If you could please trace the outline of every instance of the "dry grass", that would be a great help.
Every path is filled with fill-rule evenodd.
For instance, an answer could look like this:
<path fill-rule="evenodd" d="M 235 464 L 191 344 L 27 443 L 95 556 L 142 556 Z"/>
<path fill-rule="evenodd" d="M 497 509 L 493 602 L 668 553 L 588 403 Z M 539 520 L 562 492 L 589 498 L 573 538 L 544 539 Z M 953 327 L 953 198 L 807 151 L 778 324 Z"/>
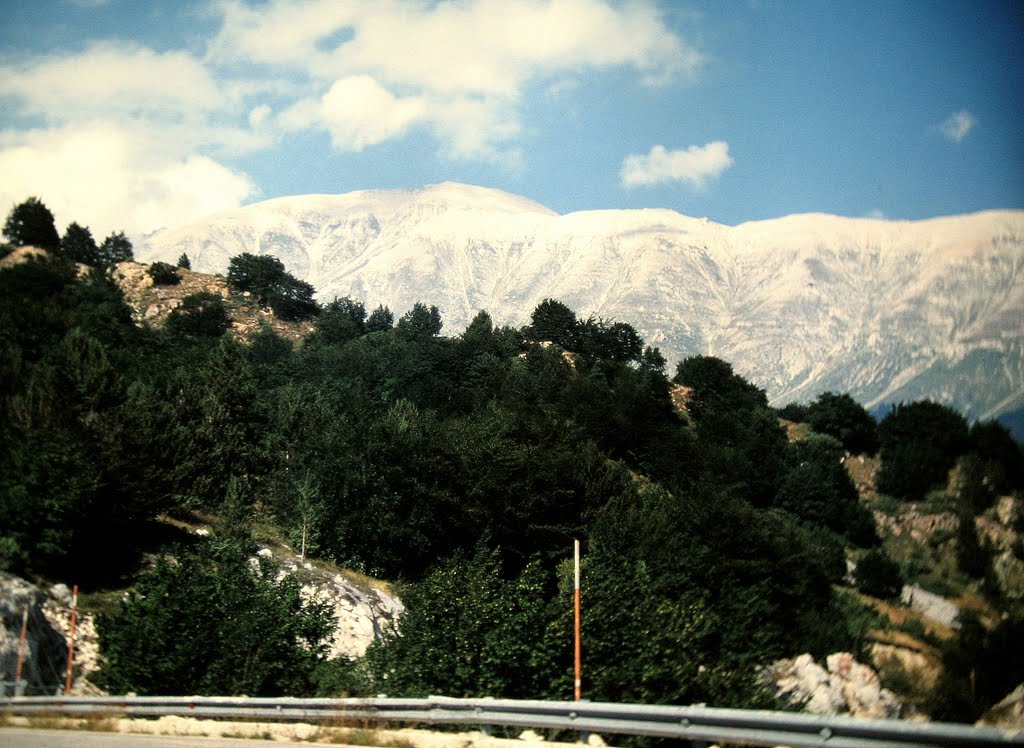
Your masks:
<path fill-rule="evenodd" d="M 881 615 L 886 617 L 894 626 L 899 627 L 904 626 L 908 620 L 917 619 L 927 633 L 941 640 L 950 640 L 954 635 L 954 630 L 950 627 L 923 617 L 907 608 L 865 595 L 861 594 L 858 596 L 863 604 L 870 606 Z M 884 643 L 898 643 L 891 638 L 904 635 L 914 642 L 918 642 L 920 646 L 927 646 L 904 632 L 892 631 L 884 632 L 876 628 L 872 633 L 873 638 Z M 875 633 L 884 638 L 875 638 Z"/>
<path fill-rule="evenodd" d="M 106 715 L 97 715 L 83 718 L 69 717 L 57 714 L 42 713 L 28 716 L 25 721 L 27 727 L 34 729 L 67 730 L 98 732 L 118 732 L 118 717 Z"/>

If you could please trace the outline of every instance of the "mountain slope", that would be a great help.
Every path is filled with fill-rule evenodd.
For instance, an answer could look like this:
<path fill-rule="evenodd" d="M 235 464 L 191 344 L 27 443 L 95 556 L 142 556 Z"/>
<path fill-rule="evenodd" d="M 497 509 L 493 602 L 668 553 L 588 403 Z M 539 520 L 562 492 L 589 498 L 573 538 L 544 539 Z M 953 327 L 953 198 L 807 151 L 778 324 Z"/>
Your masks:
<path fill-rule="evenodd" d="M 952 404 L 973 417 L 989 417 L 1024 407 L 1024 211 L 998 211 L 912 222 L 800 215 L 730 227 L 664 210 L 604 210 L 559 215 L 535 202 L 495 190 L 449 183 L 408 191 L 374 191 L 279 198 L 214 216 L 205 221 L 152 236 L 136 249 L 139 259 L 174 261 L 184 250 L 198 271 L 224 272 L 231 256 L 244 252 L 275 254 L 293 274 L 313 283 L 322 299 L 348 295 L 374 306 L 383 303 L 400 314 L 420 300 L 440 306 L 448 334 L 459 331 L 483 308 L 499 323 L 521 326 L 544 297 L 558 298 L 581 314 L 629 322 L 672 361 L 700 352 L 720 356 L 767 390 L 775 404 L 808 399 L 825 390 L 848 391 L 870 407 L 898 400 L 928 397 Z"/>

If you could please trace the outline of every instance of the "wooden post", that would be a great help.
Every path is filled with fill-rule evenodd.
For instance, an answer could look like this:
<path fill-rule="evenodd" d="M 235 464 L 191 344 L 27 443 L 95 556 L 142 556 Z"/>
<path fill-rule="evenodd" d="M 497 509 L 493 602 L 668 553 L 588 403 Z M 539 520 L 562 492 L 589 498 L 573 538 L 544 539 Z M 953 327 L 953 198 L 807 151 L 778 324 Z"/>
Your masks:
<path fill-rule="evenodd" d="M 20 636 L 15 678 L 14 692 L 15 696 L 19 695 L 18 691 L 22 678 L 24 657 L 27 635 L 27 625 L 29 608 L 26 602 L 23 612 L 23 618 Z"/>
<path fill-rule="evenodd" d="M 77 616 L 77 608 L 78 586 L 74 584 L 73 591 L 72 608 L 70 622 L 70 631 L 68 647 L 68 653 L 67 668 L 65 688 L 65 695 L 69 695 L 71 691 L 73 671 L 73 664 L 75 640 Z"/>
<path fill-rule="evenodd" d="M 579 540 L 574 540 L 574 547 L 574 633 L 574 701 L 581 701 L 582 672 L 581 663 L 581 602 L 580 579 L 580 547 Z"/>

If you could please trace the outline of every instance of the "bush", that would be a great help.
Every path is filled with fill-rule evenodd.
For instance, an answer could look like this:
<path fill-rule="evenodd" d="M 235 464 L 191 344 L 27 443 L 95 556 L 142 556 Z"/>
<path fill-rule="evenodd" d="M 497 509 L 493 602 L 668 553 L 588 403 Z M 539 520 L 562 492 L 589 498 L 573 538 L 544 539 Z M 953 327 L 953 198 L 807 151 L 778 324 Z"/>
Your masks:
<path fill-rule="evenodd" d="M 155 262 L 148 268 L 148 273 L 153 281 L 154 285 L 175 285 L 179 284 L 181 280 L 175 267 L 167 263 L 161 262 Z"/>
<path fill-rule="evenodd" d="M 855 572 L 857 588 L 864 594 L 883 599 L 890 599 L 898 597 L 901 593 L 903 584 L 903 579 L 898 565 L 882 551 L 878 549 L 871 549 L 863 556 L 857 565 Z"/>
<path fill-rule="evenodd" d="M 300 584 L 293 576 L 277 581 L 277 567 L 262 560 L 253 567 L 243 546 L 215 540 L 201 542 L 194 550 L 175 549 L 172 556 L 163 556 L 140 581 L 137 592 L 122 603 L 116 615 L 99 618 L 100 648 L 105 661 L 99 679 L 105 688 L 116 693 L 134 692 L 143 695 L 307 695 L 314 692 L 317 671 L 326 653 L 325 641 L 333 628 L 329 609 L 322 603 L 303 603 Z"/>
<path fill-rule="evenodd" d="M 200 292 L 184 297 L 180 306 L 174 309 L 168 317 L 166 324 L 167 329 L 174 333 L 199 337 L 218 337 L 231 327 L 231 321 L 222 298 L 214 293 Z"/>
<path fill-rule="evenodd" d="M 819 396 L 807 409 L 808 420 L 812 428 L 819 433 L 830 435 L 838 439 L 850 453 L 874 454 L 878 448 L 878 441 L 876 433 L 876 423 L 866 410 L 849 395 L 826 392 Z"/>

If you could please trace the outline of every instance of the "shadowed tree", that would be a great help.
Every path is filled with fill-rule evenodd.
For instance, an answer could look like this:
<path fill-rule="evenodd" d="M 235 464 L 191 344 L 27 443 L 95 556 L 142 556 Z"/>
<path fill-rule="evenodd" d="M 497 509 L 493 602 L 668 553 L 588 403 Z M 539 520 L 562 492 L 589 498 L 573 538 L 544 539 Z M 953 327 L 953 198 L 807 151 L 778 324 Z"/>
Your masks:
<path fill-rule="evenodd" d="M 67 228 L 61 243 L 61 252 L 68 259 L 74 262 L 95 266 L 99 263 L 99 251 L 89 229 L 73 222 Z"/>
<path fill-rule="evenodd" d="M 55 252 L 60 251 L 61 241 L 54 222 L 54 216 L 38 198 L 32 197 L 13 208 L 4 225 L 3 233 L 15 247 L 29 245 Z"/>
<path fill-rule="evenodd" d="M 123 262 L 132 261 L 134 258 L 132 245 L 123 232 L 119 232 L 110 235 L 105 239 L 99 248 L 99 262 L 102 267 L 108 268 L 118 263 Z"/>

